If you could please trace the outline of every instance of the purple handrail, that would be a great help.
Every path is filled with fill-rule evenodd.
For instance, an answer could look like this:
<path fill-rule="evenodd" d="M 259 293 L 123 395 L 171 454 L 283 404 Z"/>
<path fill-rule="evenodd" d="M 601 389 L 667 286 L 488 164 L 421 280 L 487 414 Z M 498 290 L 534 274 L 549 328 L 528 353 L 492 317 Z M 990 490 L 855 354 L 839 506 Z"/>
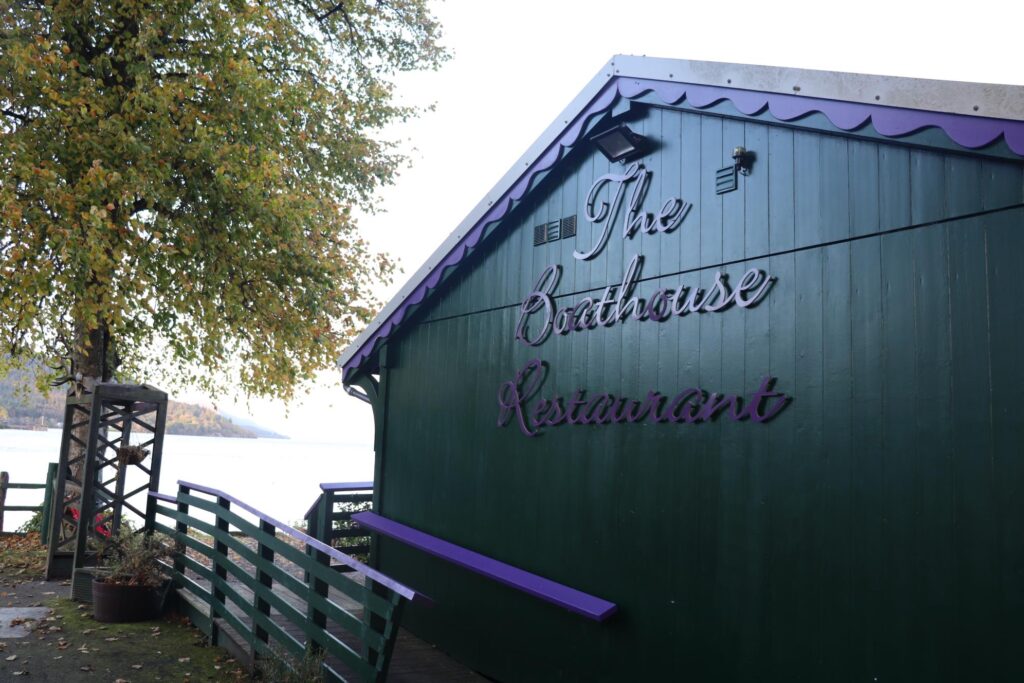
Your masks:
<path fill-rule="evenodd" d="M 616 604 L 526 571 L 438 538 L 371 512 L 361 512 L 353 515 L 352 519 L 360 525 L 467 569 L 596 621 L 605 621 L 617 611 Z"/>
<path fill-rule="evenodd" d="M 427 596 L 388 577 L 361 562 L 302 532 L 261 512 L 240 500 L 220 490 L 194 483 L 178 480 L 179 486 L 220 498 L 252 514 L 262 521 L 272 525 L 287 535 L 353 569 L 411 601 L 430 606 L 434 602 Z M 162 501 L 178 504 L 177 498 L 152 491 L 149 495 Z"/>

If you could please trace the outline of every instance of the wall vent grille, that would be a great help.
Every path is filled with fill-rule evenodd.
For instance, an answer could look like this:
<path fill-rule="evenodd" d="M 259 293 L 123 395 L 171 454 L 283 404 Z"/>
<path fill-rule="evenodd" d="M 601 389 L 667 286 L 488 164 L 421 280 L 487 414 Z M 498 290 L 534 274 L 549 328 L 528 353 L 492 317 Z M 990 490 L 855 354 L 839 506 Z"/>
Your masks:
<path fill-rule="evenodd" d="M 576 235 L 576 215 L 572 215 L 561 219 L 560 226 L 562 239 L 572 237 Z"/>
<path fill-rule="evenodd" d="M 736 190 L 738 186 L 736 167 L 732 165 L 722 168 L 715 172 L 715 182 L 716 194 L 724 194 Z"/>
<path fill-rule="evenodd" d="M 576 215 L 572 215 L 561 219 L 534 226 L 533 231 L 533 244 L 536 246 L 571 237 L 576 236 Z"/>
<path fill-rule="evenodd" d="M 546 226 L 545 224 L 534 226 L 533 233 L 533 246 L 539 246 L 547 242 L 546 234 L 547 236 Z"/>

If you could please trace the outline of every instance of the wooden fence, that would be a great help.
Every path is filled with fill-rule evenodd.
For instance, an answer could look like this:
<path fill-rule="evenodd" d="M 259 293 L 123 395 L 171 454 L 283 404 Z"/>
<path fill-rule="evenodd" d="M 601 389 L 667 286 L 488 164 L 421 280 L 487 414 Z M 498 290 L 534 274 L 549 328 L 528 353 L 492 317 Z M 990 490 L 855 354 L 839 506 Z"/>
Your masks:
<path fill-rule="evenodd" d="M 3 532 L 5 512 L 42 512 L 39 529 L 42 543 L 46 545 L 49 528 L 47 522 L 51 505 L 53 488 L 52 484 L 56 474 L 57 466 L 56 462 L 48 465 L 47 475 L 45 483 L 10 483 L 8 472 L 0 472 L 0 532 Z M 21 505 L 6 505 L 6 499 L 8 491 L 14 489 L 44 489 L 44 498 L 42 504 L 33 506 Z"/>
<path fill-rule="evenodd" d="M 371 548 L 371 538 L 369 533 L 352 521 L 352 514 L 372 510 L 373 482 L 358 482 L 354 483 L 324 483 L 320 485 L 321 494 L 304 516 L 307 526 L 307 534 L 350 555 L 357 556 L 364 561 L 368 559 Z M 335 565 L 339 571 L 352 571 L 345 565 Z"/>
<path fill-rule="evenodd" d="M 157 501 L 155 529 L 170 536 L 180 548 L 168 570 L 193 622 L 218 645 L 227 636 L 256 655 L 296 662 L 311 654 L 323 657 L 321 671 L 327 681 L 384 681 L 403 606 L 406 600 L 430 602 L 424 596 L 305 533 L 276 520 L 220 490 L 180 481 L 177 497 L 151 492 Z M 341 573 L 331 568 L 332 561 L 350 569 L 352 573 Z"/>

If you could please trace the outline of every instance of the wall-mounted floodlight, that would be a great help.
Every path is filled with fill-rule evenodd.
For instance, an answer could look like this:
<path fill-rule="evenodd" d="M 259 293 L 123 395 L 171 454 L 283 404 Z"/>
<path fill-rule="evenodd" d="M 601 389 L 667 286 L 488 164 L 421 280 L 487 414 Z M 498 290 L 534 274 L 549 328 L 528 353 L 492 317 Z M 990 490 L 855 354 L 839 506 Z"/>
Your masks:
<path fill-rule="evenodd" d="M 628 160 L 645 154 L 650 146 L 650 141 L 645 137 L 632 131 L 626 124 L 621 124 L 608 130 L 595 135 L 592 139 L 604 155 L 612 162 Z"/>
<path fill-rule="evenodd" d="M 732 156 L 736 170 L 742 175 L 746 176 L 750 175 L 753 164 L 756 159 L 756 153 L 741 146 L 734 147 Z"/>

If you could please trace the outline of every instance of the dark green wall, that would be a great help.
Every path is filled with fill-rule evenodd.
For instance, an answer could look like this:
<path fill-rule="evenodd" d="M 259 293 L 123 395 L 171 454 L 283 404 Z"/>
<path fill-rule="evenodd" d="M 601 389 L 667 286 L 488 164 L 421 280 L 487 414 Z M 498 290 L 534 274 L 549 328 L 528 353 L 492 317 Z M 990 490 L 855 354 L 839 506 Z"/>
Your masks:
<path fill-rule="evenodd" d="M 624 242 L 616 234 L 594 262 L 574 262 L 573 245 L 590 244 L 582 201 L 594 178 L 613 169 L 599 154 L 576 153 L 559 167 L 389 346 L 380 510 L 383 515 L 620 604 L 620 614 L 600 625 L 383 539 L 378 560 L 385 571 L 438 599 L 436 608 L 409 610 L 408 625 L 465 662 L 501 680 L 1022 680 L 1024 674 L 1024 366 L 1021 355 L 1024 326 L 1024 182 L 1021 164 L 654 108 L 635 127 L 663 145 L 644 161 L 655 174 L 646 207 L 654 212 L 671 195 L 696 204 L 678 231 Z M 570 394 L 579 388 L 641 398 L 652 388 L 671 395 L 688 386 L 747 394 L 769 373 L 794 402 L 772 422 L 557 427 L 531 439 L 497 423 L 497 387 L 536 355 L 551 363 L 543 394 Z M 710 282 L 719 269 L 736 279 L 749 267 L 764 268 L 779 280 L 757 308 L 604 328 L 549 339 L 537 350 L 512 340 L 519 306 L 546 264 L 562 263 L 564 302 L 620 280 L 626 261 L 644 253 L 646 277 L 638 292 Z M 733 194 L 714 195 L 714 174 L 738 144 L 758 153 L 754 171 Z M 534 248 L 532 225 L 579 213 L 580 237 Z"/>

